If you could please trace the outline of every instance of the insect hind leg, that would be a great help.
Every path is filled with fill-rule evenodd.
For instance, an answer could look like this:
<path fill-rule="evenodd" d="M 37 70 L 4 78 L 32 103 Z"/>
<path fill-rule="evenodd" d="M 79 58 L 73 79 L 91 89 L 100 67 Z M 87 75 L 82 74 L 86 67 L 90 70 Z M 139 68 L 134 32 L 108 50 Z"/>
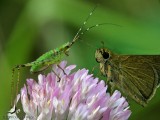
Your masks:
<path fill-rule="evenodd" d="M 12 106 L 10 106 L 12 109 L 14 102 L 13 104 L 14 100 L 14 86 L 15 88 L 14 81 L 14 75 L 16 68 L 18 71 L 18 75 L 16 87 L 16 96 L 18 93 L 18 88 L 19 90 L 18 86 L 19 88 L 20 76 L 20 68 L 28 66 L 31 66 L 28 64 L 23 64 L 15 66 L 12 70 L 12 74 L 11 85 L 11 100 L 10 105 Z"/>
<path fill-rule="evenodd" d="M 11 98 L 10 105 L 11 109 L 13 105 L 13 100 L 14 94 L 13 96 L 14 84 L 14 78 L 15 68 L 12 69 L 12 73 L 11 86 Z"/>

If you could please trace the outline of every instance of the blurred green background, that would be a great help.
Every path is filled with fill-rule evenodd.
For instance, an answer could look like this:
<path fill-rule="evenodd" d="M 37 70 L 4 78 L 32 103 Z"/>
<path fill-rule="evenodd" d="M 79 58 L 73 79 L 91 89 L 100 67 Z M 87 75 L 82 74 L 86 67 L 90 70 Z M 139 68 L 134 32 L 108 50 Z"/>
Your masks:
<path fill-rule="evenodd" d="M 0 3 L 0 120 L 6 113 L 9 109 L 10 104 L 11 74 L 11 70 L 14 65 L 33 61 L 42 54 L 67 42 L 72 40 L 77 31 L 89 13 L 98 2 L 100 4 L 94 13 L 94 14 L 89 20 L 85 28 L 98 23 L 108 22 L 121 25 L 123 27 L 119 27 L 110 25 L 106 25 L 93 29 L 85 34 L 82 39 L 79 41 L 71 48 L 69 57 L 65 57 L 70 64 L 76 64 L 78 68 L 87 68 L 91 70 L 95 66 L 99 64 L 95 62 L 94 54 L 96 49 L 102 46 L 101 41 L 104 41 L 106 47 L 120 54 L 160 54 L 160 4 L 159 0 L 94 0 L 90 1 L 82 0 L 1 0 Z M 144 108 L 134 102 L 135 101 L 129 100 L 132 113 L 130 120 L 160 120 L 160 89 L 158 89 L 153 99 L 149 102 L 148 106 Z M 29 68 L 24 68 L 21 72 L 21 80 L 20 87 L 22 87 L 25 82 L 26 78 L 36 78 L 37 75 L 33 75 L 29 73 Z M 99 68 L 94 71 L 97 76 L 102 78 L 99 73 Z M 15 74 L 15 80 L 17 75 Z"/>

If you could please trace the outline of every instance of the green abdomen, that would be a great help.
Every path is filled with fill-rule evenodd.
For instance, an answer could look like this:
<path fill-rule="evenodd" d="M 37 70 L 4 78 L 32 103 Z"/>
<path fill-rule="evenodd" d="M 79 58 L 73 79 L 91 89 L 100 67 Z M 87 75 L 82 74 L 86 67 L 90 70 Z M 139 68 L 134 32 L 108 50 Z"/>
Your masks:
<path fill-rule="evenodd" d="M 34 61 L 32 66 L 30 70 L 30 72 L 34 73 L 35 72 L 43 71 L 45 69 L 49 66 L 53 64 L 57 64 L 59 61 L 60 59 L 61 61 L 62 54 L 59 50 L 59 52 L 57 51 L 51 50 L 47 52 L 41 56 L 35 61 Z"/>

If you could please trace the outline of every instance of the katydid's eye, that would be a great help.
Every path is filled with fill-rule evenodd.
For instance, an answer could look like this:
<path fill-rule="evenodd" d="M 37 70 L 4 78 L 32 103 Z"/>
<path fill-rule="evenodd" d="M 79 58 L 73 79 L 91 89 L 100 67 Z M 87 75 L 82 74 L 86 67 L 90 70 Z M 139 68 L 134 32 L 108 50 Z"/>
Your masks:
<path fill-rule="evenodd" d="M 68 48 L 70 48 L 69 44 L 67 47 Z"/>
<path fill-rule="evenodd" d="M 104 59 L 108 59 L 109 57 L 109 53 L 107 52 L 103 52 L 103 54 L 102 54 Z"/>

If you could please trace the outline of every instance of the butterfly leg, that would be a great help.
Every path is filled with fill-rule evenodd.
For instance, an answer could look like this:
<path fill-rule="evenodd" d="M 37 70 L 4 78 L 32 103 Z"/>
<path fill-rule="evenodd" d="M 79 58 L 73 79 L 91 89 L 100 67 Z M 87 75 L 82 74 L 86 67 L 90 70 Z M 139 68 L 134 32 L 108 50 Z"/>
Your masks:
<path fill-rule="evenodd" d="M 111 93 L 112 95 L 115 89 L 115 85 L 111 77 L 112 76 L 108 76 L 106 81 L 106 85 L 107 83 L 109 85 L 109 89 Z"/>
<path fill-rule="evenodd" d="M 113 79 L 114 79 L 112 75 L 112 69 L 110 65 L 108 65 L 108 67 L 106 68 L 108 68 L 106 72 L 107 72 L 107 80 L 110 86 L 110 91 L 112 95 L 115 89 L 115 83 L 114 85 Z"/>
<path fill-rule="evenodd" d="M 111 80 L 110 82 L 111 89 L 111 93 L 112 95 L 115 89 L 115 85 Z"/>

